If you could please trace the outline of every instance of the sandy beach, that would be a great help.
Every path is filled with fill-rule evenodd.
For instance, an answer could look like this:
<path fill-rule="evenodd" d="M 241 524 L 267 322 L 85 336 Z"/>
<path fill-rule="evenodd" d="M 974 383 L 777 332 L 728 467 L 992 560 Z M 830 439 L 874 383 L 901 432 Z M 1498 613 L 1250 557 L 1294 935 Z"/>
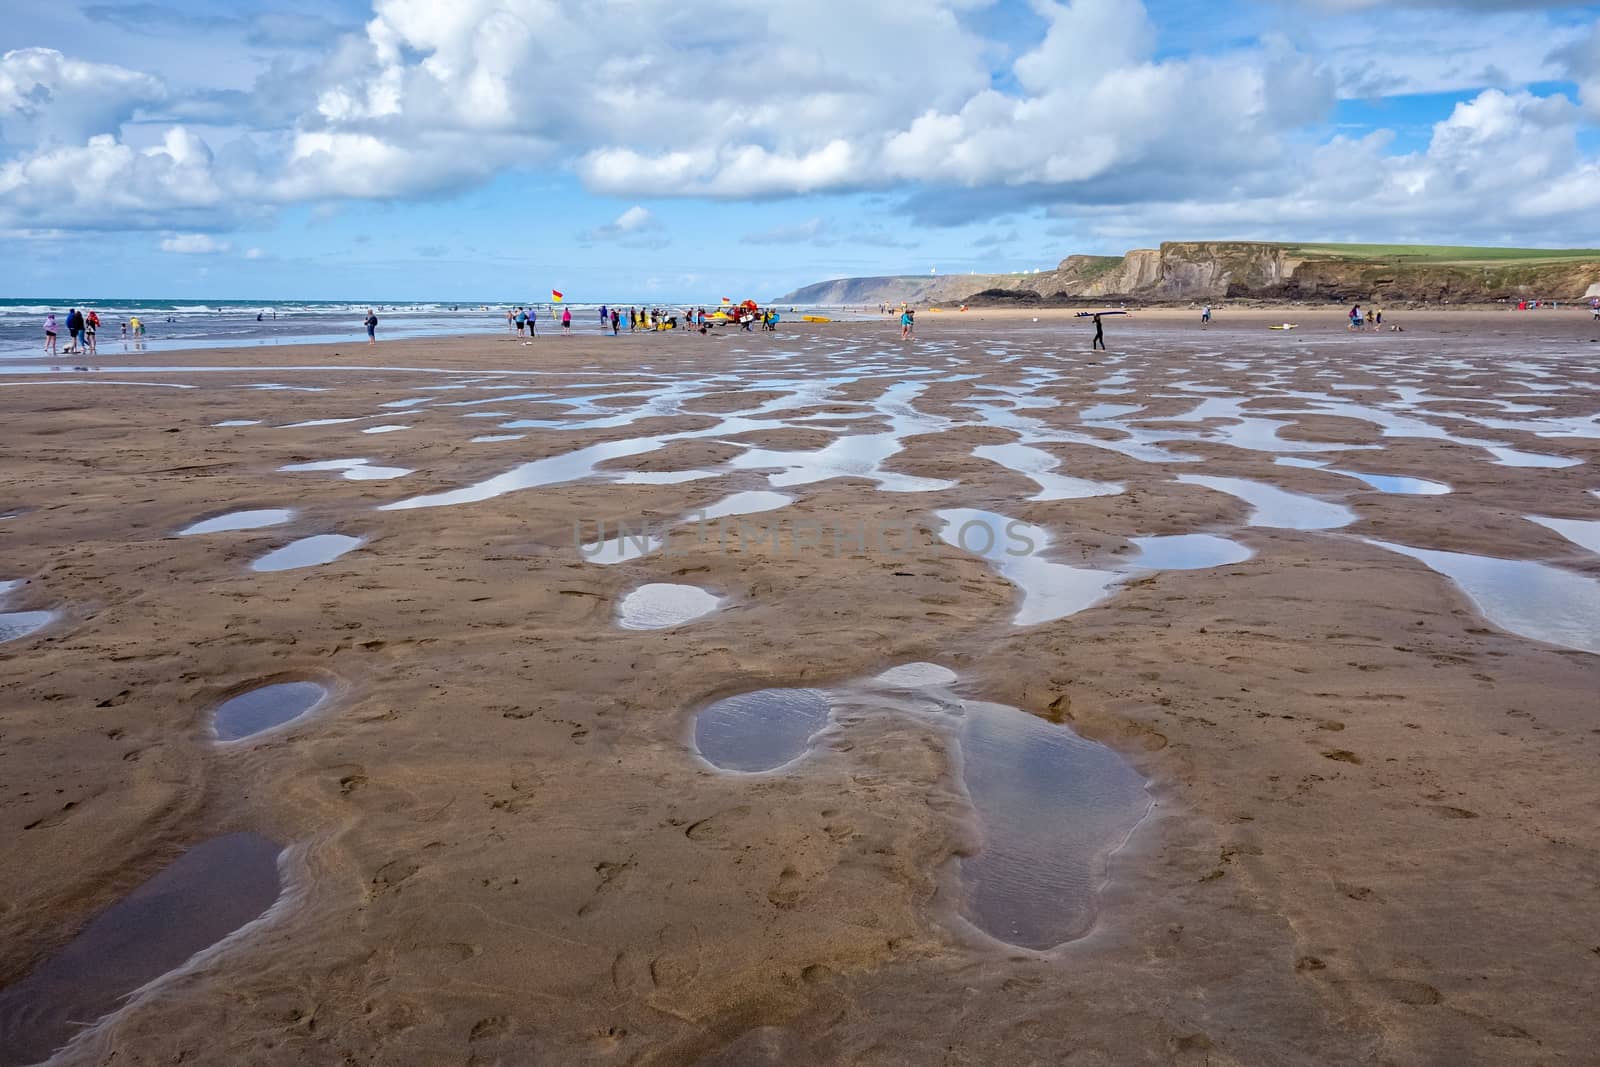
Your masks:
<path fill-rule="evenodd" d="M 1600 978 L 1600 422 L 1600 324 L 1585 310 L 1390 313 L 1403 332 L 1350 333 L 1331 308 L 1227 312 L 1156 311 L 1108 320 L 1103 354 L 1071 311 L 922 312 L 909 345 L 889 319 L 695 335 L 449 338 L 160 353 L 104 351 L 92 363 L 0 366 L 7 463 L 0 489 L 0 612 L 54 614 L 0 649 L 0 1046 L 7 1065 L 78 1033 L 59 1063 L 642 1064 L 1548 1064 L 1592 1062 Z M 977 722 L 1045 725 L 1138 773 L 1146 800 L 1081 866 L 1083 929 L 1053 948 L 1008 942 L 975 918 L 969 878 L 1003 833 L 1034 832 L 1026 790 L 975 785 Z M 202 843 L 248 833 L 279 846 L 276 903 L 233 936 L 159 977 L 98 1027 L 51 1028 L 22 988 L 107 910 Z M 696 714 L 721 699 L 773 687 L 825 691 L 830 719 L 790 760 L 762 773 L 726 772 L 697 751 Z M 322 702 L 277 729 L 219 741 L 212 714 L 228 698 L 289 681 L 322 686 Z M 1048 534 L 1026 565 L 942 539 L 939 512 L 973 508 Z M 710 614 L 657 630 L 618 625 L 619 604 L 651 582 L 693 586 L 718 599 Z M 706 537 L 695 512 L 755 492 L 777 537 Z M 665 543 L 599 562 L 574 537 L 623 522 L 651 525 Z M 264 572 L 251 563 L 304 537 L 354 538 L 328 563 Z M 904 664 L 938 664 L 956 679 L 897 688 L 871 679 Z M 270 525 L 176 536 L 202 519 L 275 508 Z M 1043 877 L 995 904 L 1047 908 L 1067 894 Z M 1159 549 L 1221 549 L 1227 562 L 1140 563 Z"/>

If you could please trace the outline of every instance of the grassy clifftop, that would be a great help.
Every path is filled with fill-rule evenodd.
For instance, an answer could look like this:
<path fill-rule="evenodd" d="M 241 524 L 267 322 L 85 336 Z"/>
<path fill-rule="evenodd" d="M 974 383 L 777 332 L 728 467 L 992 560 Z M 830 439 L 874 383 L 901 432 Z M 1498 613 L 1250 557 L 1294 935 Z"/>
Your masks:
<path fill-rule="evenodd" d="M 1182 301 L 1239 298 L 1310 300 L 1378 299 L 1432 303 L 1488 302 L 1533 297 L 1572 301 L 1595 293 L 1600 285 L 1600 249 L 1549 249 L 1454 246 L 1207 241 L 1163 243 L 1159 249 L 1133 250 L 1121 257 L 1074 255 L 1062 260 L 1055 270 L 1030 274 L 907 276 L 841 279 L 799 289 L 778 300 L 795 303 L 927 303 L 979 299 L 986 302 L 1079 301 L 1118 297 L 1149 301 Z"/>

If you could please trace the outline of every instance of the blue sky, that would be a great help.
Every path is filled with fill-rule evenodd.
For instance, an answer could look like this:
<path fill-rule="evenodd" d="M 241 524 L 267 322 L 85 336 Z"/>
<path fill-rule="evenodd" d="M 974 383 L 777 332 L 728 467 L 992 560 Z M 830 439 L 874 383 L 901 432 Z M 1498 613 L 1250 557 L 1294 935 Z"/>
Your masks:
<path fill-rule="evenodd" d="M 1171 239 L 1230 238 L 1600 246 L 1600 5 L 1459 0 L 1285 0 L 1200 4 L 1170 1 L 813 0 L 806 5 L 532 0 L 223 3 L 12 0 L 0 32 L 0 286 L 6 296 L 518 300 L 558 287 L 579 299 L 767 297 L 811 281 L 852 274 L 1038 270 L 1073 252 L 1113 254 Z"/>

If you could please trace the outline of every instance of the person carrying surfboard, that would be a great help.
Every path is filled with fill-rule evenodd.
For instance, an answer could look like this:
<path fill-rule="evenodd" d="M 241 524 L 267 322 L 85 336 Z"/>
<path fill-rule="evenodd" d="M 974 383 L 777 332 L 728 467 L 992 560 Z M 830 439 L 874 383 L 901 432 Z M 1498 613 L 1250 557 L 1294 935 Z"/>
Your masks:
<path fill-rule="evenodd" d="M 1092 343 L 1092 349 L 1106 350 L 1106 346 L 1104 341 L 1103 322 L 1101 314 L 1097 313 L 1091 317 L 1096 331 Z"/>

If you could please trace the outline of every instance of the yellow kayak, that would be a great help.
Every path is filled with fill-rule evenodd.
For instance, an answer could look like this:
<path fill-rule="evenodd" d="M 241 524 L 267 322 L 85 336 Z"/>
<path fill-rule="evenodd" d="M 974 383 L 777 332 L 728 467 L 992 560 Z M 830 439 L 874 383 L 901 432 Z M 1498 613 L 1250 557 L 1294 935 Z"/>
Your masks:
<path fill-rule="evenodd" d="M 802 320 L 806 322 L 817 323 L 828 323 L 832 321 L 829 317 L 810 315 L 802 316 Z"/>

